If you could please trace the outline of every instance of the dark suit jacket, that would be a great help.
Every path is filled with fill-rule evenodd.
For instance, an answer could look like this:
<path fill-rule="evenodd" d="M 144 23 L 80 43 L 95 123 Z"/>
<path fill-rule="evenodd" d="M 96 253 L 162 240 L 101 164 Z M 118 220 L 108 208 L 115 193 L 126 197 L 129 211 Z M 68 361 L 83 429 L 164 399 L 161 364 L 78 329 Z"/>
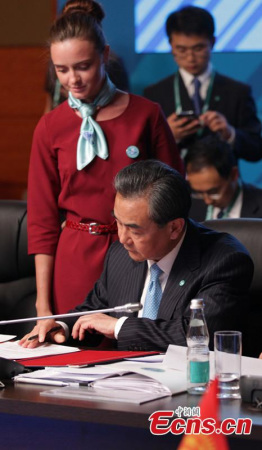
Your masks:
<path fill-rule="evenodd" d="M 241 210 L 240 217 L 251 218 L 262 218 L 262 190 L 252 185 L 243 183 L 243 201 Z M 207 206 L 203 200 L 197 199 L 192 199 L 192 203 L 191 208 L 189 213 L 189 217 L 199 222 L 206 220 Z"/>
<path fill-rule="evenodd" d="M 237 158 L 242 158 L 249 161 L 259 161 L 262 157 L 261 132 L 261 124 L 256 114 L 256 107 L 252 96 L 250 87 L 247 85 L 220 74 L 216 72 L 210 101 L 209 110 L 214 110 L 223 114 L 236 131 L 236 137 L 234 147 L 234 151 Z M 175 109 L 174 75 L 172 75 L 149 87 L 144 90 L 145 97 L 160 104 L 167 118 Z M 179 81 L 182 109 L 187 110 L 193 109 L 193 105 L 180 75 Z M 180 143 L 180 148 L 190 145 L 197 137 L 195 134 L 194 137 L 185 140 Z M 205 128 L 204 135 L 208 134 L 209 130 Z"/>
<path fill-rule="evenodd" d="M 185 238 L 178 255 L 174 263 L 165 288 L 156 321 L 144 318 L 137 318 L 137 313 L 133 313 L 124 323 L 118 335 L 117 346 L 119 350 L 155 350 L 166 351 L 169 344 L 186 345 L 186 333 L 190 315 L 190 301 L 194 298 L 203 298 L 205 302 L 205 314 L 210 335 L 210 348 L 213 348 L 213 335 L 215 330 L 235 329 L 240 330 L 248 307 L 247 299 L 249 286 L 252 280 L 253 264 L 244 247 L 234 238 L 228 234 L 215 232 L 189 220 Z M 135 262 L 129 257 L 128 253 L 120 243 L 116 242 L 110 248 L 107 255 L 103 272 L 101 277 L 87 297 L 84 303 L 74 310 L 78 311 L 100 309 L 122 305 L 131 302 L 139 302 L 142 294 L 147 268 L 147 262 Z M 71 329 L 76 320 L 68 318 L 67 323 Z M 128 314 L 122 313 L 113 315 L 119 317 Z"/>

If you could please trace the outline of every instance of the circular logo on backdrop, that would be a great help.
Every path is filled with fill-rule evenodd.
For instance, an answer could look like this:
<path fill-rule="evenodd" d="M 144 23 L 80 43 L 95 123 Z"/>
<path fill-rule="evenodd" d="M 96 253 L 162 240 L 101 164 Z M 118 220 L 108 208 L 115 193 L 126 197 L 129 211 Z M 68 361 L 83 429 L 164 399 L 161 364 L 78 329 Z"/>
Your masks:
<path fill-rule="evenodd" d="M 138 147 L 134 146 L 130 146 L 126 149 L 126 153 L 128 157 L 134 159 L 138 157 L 140 152 L 139 151 Z"/>

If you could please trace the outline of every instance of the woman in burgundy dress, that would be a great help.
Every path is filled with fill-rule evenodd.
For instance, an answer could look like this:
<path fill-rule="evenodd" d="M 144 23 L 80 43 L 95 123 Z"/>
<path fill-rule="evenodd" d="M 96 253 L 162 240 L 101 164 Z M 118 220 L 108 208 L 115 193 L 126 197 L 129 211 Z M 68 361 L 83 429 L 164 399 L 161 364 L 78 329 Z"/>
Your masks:
<path fill-rule="evenodd" d="M 173 137 L 158 105 L 140 97 L 117 90 L 106 74 L 105 67 L 109 52 L 101 26 L 104 14 L 99 4 L 91 0 L 69 0 L 66 5 L 64 12 L 52 26 L 50 34 L 50 45 L 51 57 L 60 83 L 69 93 L 69 99 L 40 119 L 34 134 L 30 163 L 28 193 L 28 227 L 29 253 L 35 254 L 37 289 L 36 307 L 38 316 L 66 312 L 82 301 L 100 275 L 107 250 L 117 236 L 116 227 L 112 217 L 114 195 L 112 180 L 119 170 L 137 160 L 151 158 L 159 159 L 182 171 L 182 164 Z M 44 321 L 39 321 L 34 333 L 44 327 Z M 61 228 L 61 214 L 66 217 L 65 227 Z"/>

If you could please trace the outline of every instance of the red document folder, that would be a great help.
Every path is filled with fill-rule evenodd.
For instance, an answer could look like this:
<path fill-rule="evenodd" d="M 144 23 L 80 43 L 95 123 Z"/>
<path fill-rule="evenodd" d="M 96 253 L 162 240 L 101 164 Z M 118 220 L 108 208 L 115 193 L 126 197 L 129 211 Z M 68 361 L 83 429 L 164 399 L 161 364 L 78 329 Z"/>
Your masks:
<path fill-rule="evenodd" d="M 58 367 L 70 365 L 85 366 L 90 366 L 95 364 L 104 363 L 109 363 L 121 360 L 125 358 L 130 358 L 158 354 L 158 352 L 151 352 L 119 351 L 83 350 L 78 352 L 34 358 L 16 360 L 18 362 L 26 367 L 33 367 L 54 366 Z"/>

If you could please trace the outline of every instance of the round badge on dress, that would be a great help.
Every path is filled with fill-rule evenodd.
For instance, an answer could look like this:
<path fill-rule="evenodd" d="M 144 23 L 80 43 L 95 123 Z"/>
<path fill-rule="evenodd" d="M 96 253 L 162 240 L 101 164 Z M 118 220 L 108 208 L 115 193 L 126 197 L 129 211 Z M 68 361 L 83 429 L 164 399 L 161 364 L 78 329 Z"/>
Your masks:
<path fill-rule="evenodd" d="M 127 156 L 133 159 L 137 158 L 138 157 L 140 152 L 139 151 L 138 147 L 134 146 L 129 146 L 126 150 L 126 152 Z"/>

